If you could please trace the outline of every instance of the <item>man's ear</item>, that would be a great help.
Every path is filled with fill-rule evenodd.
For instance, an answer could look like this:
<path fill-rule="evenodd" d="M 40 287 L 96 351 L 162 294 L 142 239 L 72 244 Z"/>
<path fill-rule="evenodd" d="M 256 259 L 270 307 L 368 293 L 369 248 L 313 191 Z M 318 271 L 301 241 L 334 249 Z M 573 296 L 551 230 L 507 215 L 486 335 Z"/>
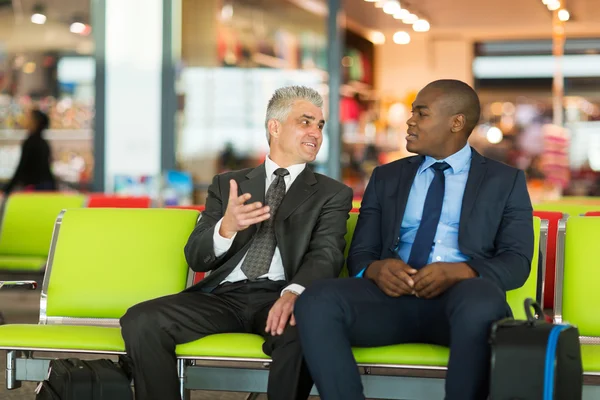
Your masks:
<path fill-rule="evenodd" d="M 268 122 L 267 126 L 269 131 L 270 136 L 273 138 L 273 137 L 278 138 L 280 133 L 281 127 L 281 126 L 278 120 L 274 119 L 270 119 Z"/>
<path fill-rule="evenodd" d="M 451 129 L 453 133 L 456 133 L 462 131 L 465 127 L 467 120 L 464 114 L 458 114 L 453 117 L 451 124 Z"/>

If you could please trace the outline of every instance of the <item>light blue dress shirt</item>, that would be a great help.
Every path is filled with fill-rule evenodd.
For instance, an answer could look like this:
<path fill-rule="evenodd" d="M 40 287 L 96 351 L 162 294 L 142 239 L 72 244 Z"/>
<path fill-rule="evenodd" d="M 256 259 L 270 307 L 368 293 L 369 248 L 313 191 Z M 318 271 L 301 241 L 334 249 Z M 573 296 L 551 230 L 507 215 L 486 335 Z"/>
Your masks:
<path fill-rule="evenodd" d="M 417 172 L 411 188 L 400 230 L 397 251 L 400 258 L 404 261 L 408 261 L 411 249 L 418 230 L 428 189 L 434 177 L 434 171 L 430 168 L 434 163 L 444 161 L 452 167 L 444 171 L 445 177 L 445 192 L 440 219 L 431 252 L 427 264 L 434 262 L 462 262 L 470 259 L 460 252 L 458 242 L 459 224 L 464 193 L 469 172 L 472 154 L 471 147 L 467 144 L 464 148 L 443 160 L 437 160 L 428 156 L 424 159 Z M 356 277 L 362 277 L 364 273 L 363 269 Z"/>

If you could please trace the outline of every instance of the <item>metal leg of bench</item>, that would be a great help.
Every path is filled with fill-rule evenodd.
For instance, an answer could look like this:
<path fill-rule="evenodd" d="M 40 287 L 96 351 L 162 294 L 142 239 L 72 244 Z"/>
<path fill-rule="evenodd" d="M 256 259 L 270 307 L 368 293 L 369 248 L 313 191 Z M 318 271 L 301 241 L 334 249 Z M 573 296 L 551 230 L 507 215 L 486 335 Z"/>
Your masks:
<path fill-rule="evenodd" d="M 249 393 L 245 399 L 246 400 L 256 400 L 258 398 L 259 394 L 260 393 Z"/>
<path fill-rule="evenodd" d="M 10 390 L 15 389 L 21 387 L 21 382 L 16 380 L 16 363 L 18 352 L 14 350 L 10 350 L 12 351 L 7 351 L 6 366 L 6 388 Z"/>
<path fill-rule="evenodd" d="M 190 400 L 191 396 L 191 392 L 185 388 L 185 381 L 186 369 L 187 363 L 185 359 L 179 359 L 177 362 L 177 366 L 178 374 L 180 389 L 180 393 L 182 400 Z"/>

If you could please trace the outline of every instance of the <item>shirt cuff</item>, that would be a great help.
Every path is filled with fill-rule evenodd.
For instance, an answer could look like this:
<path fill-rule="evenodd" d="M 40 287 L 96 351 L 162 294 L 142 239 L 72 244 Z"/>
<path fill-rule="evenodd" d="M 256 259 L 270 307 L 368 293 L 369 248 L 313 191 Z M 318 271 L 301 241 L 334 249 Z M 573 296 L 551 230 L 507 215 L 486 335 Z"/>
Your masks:
<path fill-rule="evenodd" d="M 237 233 L 230 239 L 223 237 L 219 234 L 219 232 L 223 219 L 222 217 L 217 223 L 214 228 L 213 241 L 213 246 L 215 255 L 217 258 L 221 256 L 227 252 L 230 248 L 237 234 Z"/>
<path fill-rule="evenodd" d="M 358 278 L 363 278 L 364 276 L 364 274 L 366 270 L 366 268 L 362 269 L 358 274 L 357 273 L 355 277 Z"/>
<path fill-rule="evenodd" d="M 281 295 L 281 296 L 287 292 L 289 291 L 298 295 L 301 295 L 305 289 L 306 288 L 298 284 L 291 284 L 282 290 Z"/>

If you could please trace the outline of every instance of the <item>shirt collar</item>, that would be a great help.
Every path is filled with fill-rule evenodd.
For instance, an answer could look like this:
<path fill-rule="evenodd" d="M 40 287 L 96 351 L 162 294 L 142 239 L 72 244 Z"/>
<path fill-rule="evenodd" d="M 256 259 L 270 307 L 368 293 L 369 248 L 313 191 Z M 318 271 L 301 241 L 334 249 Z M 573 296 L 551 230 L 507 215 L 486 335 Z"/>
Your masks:
<path fill-rule="evenodd" d="M 273 175 L 276 170 L 281 167 L 277 165 L 274 161 L 270 159 L 268 154 L 265 160 L 265 167 L 267 179 L 268 179 L 270 183 L 273 179 Z M 295 180 L 305 168 L 307 164 L 304 163 L 300 164 L 295 164 L 290 166 L 286 168 L 289 172 L 290 182 L 294 182 Z"/>
<path fill-rule="evenodd" d="M 457 173 L 461 171 L 468 165 L 470 161 L 472 156 L 472 152 L 471 148 L 469 144 L 466 144 L 462 149 L 448 157 L 442 160 L 437 160 L 427 155 L 424 160 L 419 169 L 418 174 L 422 173 L 435 163 L 438 162 L 445 162 L 449 164 L 452 170 L 452 173 Z"/>

